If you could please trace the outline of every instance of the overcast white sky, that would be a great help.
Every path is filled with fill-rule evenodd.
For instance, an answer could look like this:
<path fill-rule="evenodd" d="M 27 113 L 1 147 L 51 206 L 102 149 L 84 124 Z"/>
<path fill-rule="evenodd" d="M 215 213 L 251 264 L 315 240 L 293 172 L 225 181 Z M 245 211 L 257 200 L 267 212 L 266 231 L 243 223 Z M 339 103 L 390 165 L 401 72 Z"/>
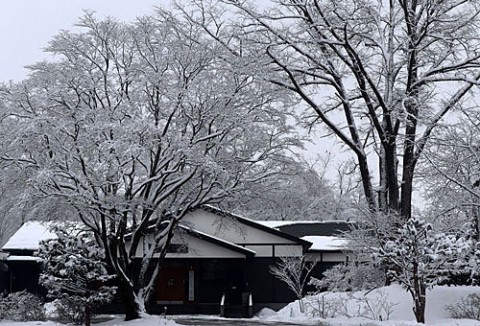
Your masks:
<path fill-rule="evenodd" d="M 62 29 L 71 29 L 81 15 L 83 9 L 90 9 L 96 11 L 99 17 L 110 16 L 123 20 L 132 20 L 136 17 L 153 12 L 155 6 L 168 4 L 169 0 L 10 0 L 2 2 L 0 13 L 0 82 L 12 80 L 18 81 L 26 77 L 27 72 L 23 67 L 45 58 L 41 50 L 56 33 Z"/>

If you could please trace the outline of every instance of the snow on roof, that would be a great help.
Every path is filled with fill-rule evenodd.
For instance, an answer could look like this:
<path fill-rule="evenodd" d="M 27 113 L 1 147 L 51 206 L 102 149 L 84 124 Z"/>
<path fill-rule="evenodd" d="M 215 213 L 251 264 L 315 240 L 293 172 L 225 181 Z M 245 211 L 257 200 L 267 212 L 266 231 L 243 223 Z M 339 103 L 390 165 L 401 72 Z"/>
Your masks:
<path fill-rule="evenodd" d="M 305 236 L 301 238 L 312 243 L 312 246 L 308 250 L 315 251 L 336 251 L 341 250 L 346 248 L 348 241 L 342 238 L 329 236 Z"/>
<path fill-rule="evenodd" d="M 257 220 L 256 222 L 263 225 L 268 227 L 275 228 L 288 224 L 290 224 L 293 222 L 291 221 L 269 221 Z"/>
<path fill-rule="evenodd" d="M 32 256 L 19 256 L 13 255 L 15 256 L 10 256 L 5 259 L 8 261 L 19 261 L 23 262 L 28 261 L 37 262 L 41 262 L 42 260 L 41 258 Z"/>
<path fill-rule="evenodd" d="M 56 238 L 56 234 L 50 231 L 52 224 L 47 222 L 33 221 L 28 221 L 23 224 L 13 235 L 7 242 L 3 247 L 3 250 L 10 250 L 14 249 L 19 250 L 38 250 L 40 241 L 45 240 Z"/>

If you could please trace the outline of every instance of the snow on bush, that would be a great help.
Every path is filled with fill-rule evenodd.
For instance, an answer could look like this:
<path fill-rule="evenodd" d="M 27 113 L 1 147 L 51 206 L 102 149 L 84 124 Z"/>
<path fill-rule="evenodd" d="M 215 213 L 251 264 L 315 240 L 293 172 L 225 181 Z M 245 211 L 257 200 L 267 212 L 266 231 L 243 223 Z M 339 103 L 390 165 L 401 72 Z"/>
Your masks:
<path fill-rule="evenodd" d="M 43 306 L 43 300 L 37 296 L 24 290 L 25 291 L 11 293 L 0 300 L 0 318 L 5 319 L 22 322 L 31 321 L 38 321 L 45 320 L 45 314 Z"/>
<path fill-rule="evenodd" d="M 370 293 L 365 291 L 336 293 L 334 292 L 326 292 L 304 298 L 305 306 L 305 314 L 309 317 L 325 319 L 330 318 L 344 317 L 351 318 L 363 318 L 371 320 L 389 320 L 393 311 L 393 307 L 397 304 L 389 299 L 386 291 L 381 289 Z"/>
<path fill-rule="evenodd" d="M 469 319 L 480 320 L 480 293 L 472 293 L 464 297 L 458 302 L 454 304 L 450 304 L 445 306 L 446 309 L 449 313 L 452 318 L 459 319 Z"/>
<path fill-rule="evenodd" d="M 452 234 L 440 233 L 435 232 L 430 224 L 418 218 L 410 218 L 404 224 L 385 233 L 384 240 L 379 242 L 377 247 L 372 248 L 372 256 L 377 262 L 389 267 L 388 275 L 392 281 L 401 285 L 411 294 L 413 301 L 413 307 L 417 322 L 425 323 L 426 290 L 448 279 L 449 275 L 463 264 L 463 258 L 469 250 L 469 243 L 462 238 Z"/>
<path fill-rule="evenodd" d="M 385 273 L 379 267 L 367 264 L 357 263 L 350 263 L 348 264 L 338 264 L 327 270 L 323 274 L 323 279 L 317 279 L 312 277 L 309 283 L 314 286 L 319 291 L 325 290 L 332 291 L 357 291 L 377 288 L 385 284 Z"/>
<path fill-rule="evenodd" d="M 408 292 L 399 285 L 393 285 L 369 291 L 345 292 L 326 292 L 306 297 L 305 314 L 300 312 L 297 301 L 293 302 L 274 314 L 269 311 L 257 316 L 270 322 L 294 320 L 299 322 L 306 321 L 311 324 L 316 319 L 320 324 L 325 318 L 329 324 L 350 325 L 354 326 L 363 325 L 418 325 L 412 310 L 413 299 Z M 426 291 L 428 304 L 426 308 L 426 317 L 428 325 L 463 325 L 479 325 L 478 321 L 470 319 L 461 320 L 452 318 L 446 307 L 455 305 L 460 302 L 471 293 L 480 293 L 480 288 L 473 286 L 436 286 Z"/>
<path fill-rule="evenodd" d="M 107 284 L 113 278 L 108 273 L 105 267 L 103 250 L 99 248 L 87 232 L 75 232 L 56 229 L 57 238 L 42 242 L 37 255 L 44 260 L 44 269 L 38 282 L 48 290 L 47 296 L 53 299 L 57 299 L 55 303 L 59 316 L 68 319 L 74 324 L 89 323 L 92 310 L 97 306 L 111 301 L 116 288 Z"/>

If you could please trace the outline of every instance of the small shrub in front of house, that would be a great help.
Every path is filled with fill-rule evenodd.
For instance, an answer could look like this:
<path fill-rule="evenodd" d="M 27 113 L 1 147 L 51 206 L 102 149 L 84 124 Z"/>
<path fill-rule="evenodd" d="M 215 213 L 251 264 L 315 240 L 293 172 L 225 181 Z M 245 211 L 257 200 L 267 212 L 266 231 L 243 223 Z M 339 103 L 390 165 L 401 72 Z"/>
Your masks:
<path fill-rule="evenodd" d="M 289 289 L 293 291 L 299 300 L 299 307 L 301 312 L 304 313 L 304 308 L 303 299 L 305 295 L 305 287 L 309 280 L 312 272 L 318 261 L 308 261 L 306 255 L 299 257 L 281 257 L 279 262 L 277 264 L 270 267 L 270 273 L 278 279 L 288 285 Z"/>
<path fill-rule="evenodd" d="M 76 297 L 72 298 L 67 296 L 62 297 L 62 298 L 55 300 L 54 304 L 56 313 L 59 320 L 71 322 L 74 325 L 82 325 L 85 321 L 87 319 L 85 306 L 81 302 L 79 305 L 79 301 Z M 92 314 L 91 310 L 89 314 Z"/>
<path fill-rule="evenodd" d="M 110 285 L 113 276 L 108 273 L 104 260 L 105 256 L 104 251 L 96 245 L 90 233 L 72 228 L 68 231 L 56 229 L 57 238 L 42 242 L 37 255 L 44 261 L 44 269 L 40 276 L 39 281 L 48 291 L 47 296 L 52 299 L 56 299 L 55 306 L 59 318 L 68 320 L 74 324 L 81 324 L 90 325 L 92 314 L 97 307 L 111 301 L 116 290 L 115 286 Z"/>
<path fill-rule="evenodd" d="M 306 297 L 305 300 L 306 314 L 311 317 L 316 318 L 336 318 L 340 317 L 353 318 L 363 318 L 373 320 L 381 321 L 390 319 L 394 308 L 398 303 L 391 301 L 384 290 L 380 289 L 374 292 L 368 293 L 364 293 L 364 291 L 356 292 L 347 292 L 336 294 L 329 292 L 324 292 L 319 294 Z"/>
<path fill-rule="evenodd" d="M 461 299 L 461 301 L 455 304 L 445 306 L 445 308 L 449 313 L 452 318 L 457 319 L 469 319 L 480 320 L 480 293 L 472 293 Z"/>
<path fill-rule="evenodd" d="M 45 320 L 44 302 L 40 297 L 24 290 L 25 291 L 11 293 L 4 297 L 0 301 L 0 318 L 9 320 L 22 322 L 31 321 L 40 321 Z"/>

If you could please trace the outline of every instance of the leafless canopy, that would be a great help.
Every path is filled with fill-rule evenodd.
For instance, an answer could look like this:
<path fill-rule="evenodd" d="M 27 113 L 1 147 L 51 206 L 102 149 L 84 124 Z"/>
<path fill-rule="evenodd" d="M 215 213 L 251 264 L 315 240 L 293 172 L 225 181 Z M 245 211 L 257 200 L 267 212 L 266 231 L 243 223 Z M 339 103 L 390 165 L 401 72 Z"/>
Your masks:
<path fill-rule="evenodd" d="M 310 123 L 320 122 L 355 155 L 362 181 L 366 201 L 372 211 L 399 211 L 404 218 L 411 216 L 415 168 L 435 128 L 445 116 L 468 100 L 479 84 L 480 74 L 478 23 L 480 5 L 478 1 L 451 0 L 447 1 L 431 0 L 342 0 L 285 0 L 272 2 L 270 7 L 263 11 L 255 7 L 252 1 L 225 1 L 221 2 L 228 8 L 235 8 L 240 18 L 219 17 L 218 3 L 203 1 L 189 1 L 190 7 L 181 9 L 184 14 L 207 30 L 211 36 L 239 56 L 259 59 L 259 53 L 266 57 L 258 62 L 267 81 L 283 87 L 299 97 L 306 108 L 306 121 Z"/>

